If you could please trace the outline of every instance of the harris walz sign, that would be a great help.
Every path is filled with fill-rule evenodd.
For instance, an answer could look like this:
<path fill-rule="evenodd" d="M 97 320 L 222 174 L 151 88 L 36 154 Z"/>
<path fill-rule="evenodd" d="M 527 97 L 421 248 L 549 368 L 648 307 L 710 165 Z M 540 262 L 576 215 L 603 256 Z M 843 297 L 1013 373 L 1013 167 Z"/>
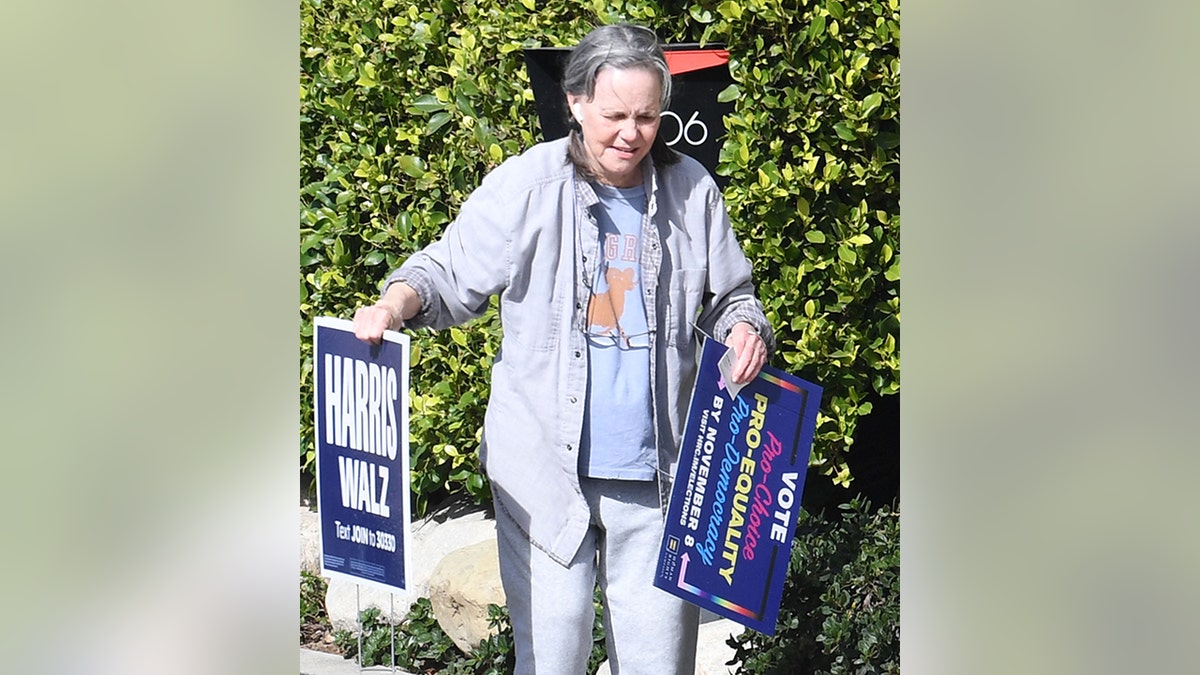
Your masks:
<path fill-rule="evenodd" d="M 314 419 L 321 540 L 321 568 L 323 576 L 383 587 L 393 592 L 408 589 L 410 505 L 408 426 L 409 336 L 386 330 L 381 344 L 371 345 L 355 337 L 352 321 L 330 317 L 314 318 Z"/>

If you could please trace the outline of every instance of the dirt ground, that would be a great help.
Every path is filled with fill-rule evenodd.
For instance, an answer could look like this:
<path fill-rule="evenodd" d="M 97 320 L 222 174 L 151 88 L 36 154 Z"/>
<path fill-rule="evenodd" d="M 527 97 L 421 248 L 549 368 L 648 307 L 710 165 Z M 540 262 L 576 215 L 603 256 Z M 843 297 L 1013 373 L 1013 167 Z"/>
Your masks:
<path fill-rule="evenodd" d="M 342 655 L 343 651 L 333 642 L 333 630 L 329 624 L 316 621 L 310 621 L 301 624 L 300 631 L 300 646 L 307 649 L 334 654 Z"/>

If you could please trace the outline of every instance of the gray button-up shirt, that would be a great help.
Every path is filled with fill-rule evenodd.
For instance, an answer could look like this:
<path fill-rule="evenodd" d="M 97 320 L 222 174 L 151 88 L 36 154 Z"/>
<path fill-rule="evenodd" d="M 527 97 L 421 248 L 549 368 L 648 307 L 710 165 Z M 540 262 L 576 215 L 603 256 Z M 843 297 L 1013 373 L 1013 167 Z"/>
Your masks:
<path fill-rule="evenodd" d="M 589 525 L 590 514 L 578 482 L 578 454 L 587 385 L 586 316 L 588 285 L 600 261 L 598 229 L 590 208 L 598 201 L 594 191 L 567 160 L 566 138 L 538 145 L 496 167 L 469 197 L 440 240 L 411 256 L 383 285 L 403 280 L 416 290 L 423 308 L 406 326 L 442 329 L 482 315 L 492 295 L 499 295 L 503 337 L 494 365 L 480 453 L 498 509 L 503 509 L 541 550 L 565 565 L 574 557 Z M 666 509 L 697 365 L 698 329 L 722 342 L 739 320 L 755 325 L 771 353 L 775 339 L 753 290 L 751 267 L 733 233 L 719 188 L 701 165 L 686 155 L 676 164 L 656 168 L 648 157 L 643 171 L 647 200 L 641 261 L 644 297 L 651 342 L 651 382 L 661 504 Z"/>

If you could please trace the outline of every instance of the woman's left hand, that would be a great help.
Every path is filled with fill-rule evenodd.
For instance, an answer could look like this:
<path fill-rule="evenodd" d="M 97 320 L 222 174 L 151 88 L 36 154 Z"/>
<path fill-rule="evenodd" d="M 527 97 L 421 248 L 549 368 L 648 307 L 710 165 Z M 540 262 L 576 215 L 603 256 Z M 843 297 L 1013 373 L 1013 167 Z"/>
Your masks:
<path fill-rule="evenodd" d="M 726 346 L 732 348 L 737 357 L 736 362 L 731 374 L 734 384 L 744 384 L 754 379 L 765 364 L 767 352 L 765 342 L 750 323 L 740 322 L 735 324 L 725 342 Z"/>

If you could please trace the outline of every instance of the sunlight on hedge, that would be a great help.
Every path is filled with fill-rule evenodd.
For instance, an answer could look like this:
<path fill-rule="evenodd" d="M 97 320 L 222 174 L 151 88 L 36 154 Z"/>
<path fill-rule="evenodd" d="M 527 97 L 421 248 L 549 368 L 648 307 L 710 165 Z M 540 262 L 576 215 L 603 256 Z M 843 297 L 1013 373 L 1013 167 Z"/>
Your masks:
<path fill-rule="evenodd" d="M 754 265 L 760 296 L 779 337 L 774 364 L 825 387 L 811 462 L 843 484 L 852 480 L 845 462 L 859 419 L 871 412 L 870 397 L 899 392 L 899 27 L 898 2 L 800 2 L 798 8 L 770 0 L 699 2 L 686 6 L 641 1 L 516 3 L 444 1 L 426 10 L 393 0 L 308 0 L 302 4 L 301 63 L 300 279 L 302 423 L 299 464 L 303 475 L 313 474 L 311 324 L 314 315 L 352 317 L 355 308 L 378 297 L 378 283 L 409 254 L 435 239 L 490 168 L 541 139 L 522 49 L 572 45 L 597 23 L 628 21 L 650 24 L 668 42 L 725 43 L 737 89 L 724 94 L 736 101 L 717 172 L 730 180 L 725 193 L 734 227 Z M 413 333 L 411 444 L 415 514 L 452 494 L 489 498 L 476 453 L 488 390 L 488 373 L 500 339 L 495 303 L 484 317 L 455 331 Z"/>

